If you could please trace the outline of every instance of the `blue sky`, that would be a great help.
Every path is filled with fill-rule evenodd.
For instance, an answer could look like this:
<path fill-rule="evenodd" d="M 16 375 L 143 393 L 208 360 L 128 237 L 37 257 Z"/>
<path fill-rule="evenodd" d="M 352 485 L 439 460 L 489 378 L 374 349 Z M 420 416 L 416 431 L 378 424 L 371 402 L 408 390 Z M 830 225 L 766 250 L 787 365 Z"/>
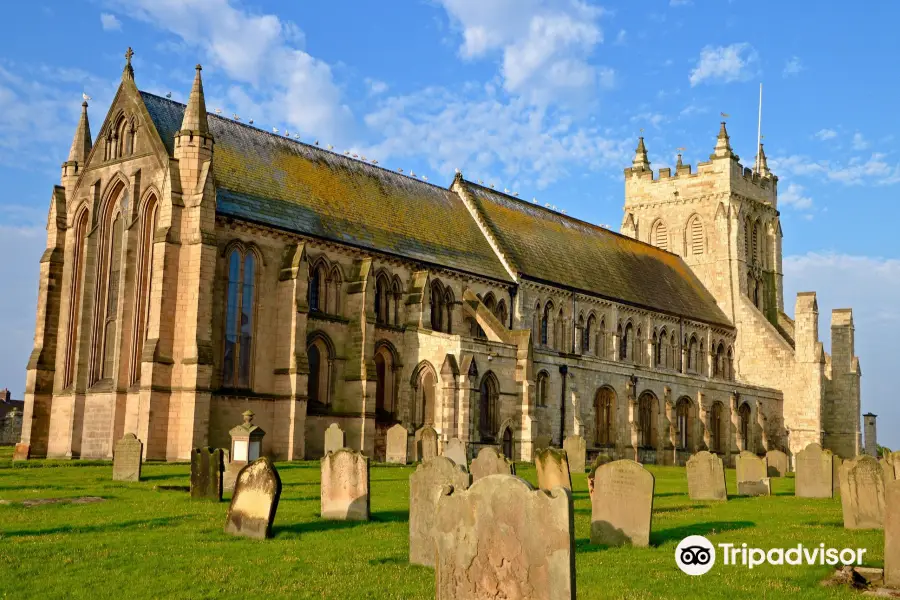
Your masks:
<path fill-rule="evenodd" d="M 770 165 L 778 176 L 784 235 L 786 307 L 791 314 L 796 291 L 818 290 L 823 342 L 829 347 L 830 308 L 853 306 L 863 377 L 863 410 L 878 413 L 881 443 L 900 447 L 900 407 L 893 400 L 892 341 L 900 338 L 900 254 L 895 239 L 900 183 L 900 145 L 895 116 L 900 39 L 892 28 L 900 16 L 900 3 L 875 3 L 865 9 L 843 3 L 692 0 L 593 3 L 570 0 L 453 0 L 289 2 L 224 0 L 101 0 L 93 1 L 9 3 L 4 12 L 8 26 L 0 40 L 0 172 L 5 192 L 0 199 L 0 253 L 5 285 L 0 298 L 0 323 L 7 334 L 0 355 L 0 383 L 21 398 L 33 333 L 37 274 L 50 195 L 70 145 L 84 91 L 92 97 L 90 115 L 95 135 L 118 83 L 127 46 L 135 47 L 134 67 L 139 88 L 185 100 L 196 63 L 202 63 L 208 107 L 312 140 L 364 154 L 386 167 L 410 169 L 436 183 L 449 183 L 456 167 L 471 179 L 494 183 L 592 222 L 620 227 L 623 199 L 622 169 L 628 165 L 642 128 L 654 168 L 673 165 L 678 146 L 692 165 L 707 158 L 713 147 L 721 112 L 727 112 L 732 144 L 748 165 L 755 153 L 759 83 L 764 85 L 763 134 Z"/>

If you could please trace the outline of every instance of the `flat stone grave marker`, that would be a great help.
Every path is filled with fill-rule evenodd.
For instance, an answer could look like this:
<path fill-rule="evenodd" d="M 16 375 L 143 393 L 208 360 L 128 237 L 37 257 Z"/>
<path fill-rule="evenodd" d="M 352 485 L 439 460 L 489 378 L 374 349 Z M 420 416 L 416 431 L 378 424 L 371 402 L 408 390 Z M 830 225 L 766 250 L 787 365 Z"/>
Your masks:
<path fill-rule="evenodd" d="M 824 450 L 818 443 L 810 443 L 796 455 L 795 470 L 795 493 L 796 497 L 813 498 L 831 498 L 833 494 L 833 471 L 834 465 L 831 451 Z"/>
<path fill-rule="evenodd" d="M 454 493 L 468 489 L 470 477 L 461 467 L 446 457 L 436 456 L 419 464 L 414 473 L 410 475 L 409 544 L 409 563 L 434 567 L 435 561 L 435 551 L 433 530 L 438 500 L 448 490 Z"/>
<path fill-rule="evenodd" d="M 142 462 L 142 453 L 143 443 L 132 433 L 127 433 L 122 439 L 117 442 L 114 449 L 113 464 L 113 480 L 120 481 L 140 481 Z"/>
<path fill-rule="evenodd" d="M 884 525 L 885 546 L 884 551 L 884 584 L 890 588 L 900 588 L 900 481 L 895 480 L 887 483 L 885 489 L 885 505 L 891 508 L 885 512 Z"/>
<path fill-rule="evenodd" d="M 769 477 L 785 477 L 789 470 L 788 467 L 788 458 L 786 454 L 779 450 L 771 450 L 766 453 L 767 469 L 767 473 Z"/>
<path fill-rule="evenodd" d="M 570 469 L 570 473 L 584 473 L 586 464 L 586 443 L 583 437 L 579 435 L 571 435 L 566 438 L 564 442 L 563 447 L 566 453 Z"/>
<path fill-rule="evenodd" d="M 570 471 L 566 451 L 550 447 L 538 451 L 535 455 L 535 462 L 537 473 L 538 484 L 540 489 L 547 491 L 551 490 L 558 486 L 563 487 L 568 490 L 572 490 Z"/>
<path fill-rule="evenodd" d="M 243 467 L 237 476 L 234 493 L 228 511 L 224 532 L 234 535 L 260 539 L 271 537 L 271 528 L 275 517 L 282 488 L 280 477 L 274 466 L 267 457 L 262 457 Z"/>
<path fill-rule="evenodd" d="M 721 458 L 716 455 L 706 451 L 700 451 L 689 458 L 686 464 L 686 469 L 690 500 L 702 500 L 723 501 L 727 500 L 725 473 Z"/>
<path fill-rule="evenodd" d="M 557 488 L 550 492 L 535 490 L 528 482 L 511 475 L 495 475 L 482 478 L 465 491 L 455 491 L 439 498 L 434 530 L 437 557 L 436 574 L 436 600 L 478 600 L 498 598 L 540 600 L 572 600 L 576 599 L 574 530 L 572 500 L 569 490 Z"/>
<path fill-rule="evenodd" d="M 515 475 L 515 468 L 513 463 L 507 459 L 494 447 L 482 447 L 477 456 L 471 463 L 470 470 L 473 482 L 487 476 L 496 474 Z"/>
<path fill-rule="evenodd" d="M 882 529 L 884 525 L 885 505 L 885 477 L 883 469 L 873 457 L 863 455 L 853 459 L 849 459 L 843 462 L 840 473 L 840 491 L 844 524 L 846 529 Z"/>
<path fill-rule="evenodd" d="M 408 463 L 408 430 L 400 424 L 396 424 L 387 431 L 386 456 L 387 463 L 400 464 L 404 465 Z"/>
<path fill-rule="evenodd" d="M 222 449 L 207 447 L 193 449 L 191 456 L 191 467 L 190 490 L 191 498 L 198 499 L 209 499 L 217 502 L 222 500 L 224 463 Z"/>
<path fill-rule="evenodd" d="M 748 451 L 742 451 L 735 459 L 737 481 L 759 481 L 767 477 L 767 467 L 766 460 Z"/>
<path fill-rule="evenodd" d="M 635 461 L 625 459 L 611 462 L 601 466 L 595 471 L 593 490 L 591 497 L 592 506 L 590 539 L 592 544 L 615 546 L 630 544 L 634 546 L 645 547 L 649 545 L 655 480 L 652 474 Z"/>
<path fill-rule="evenodd" d="M 448 441 L 442 455 L 448 458 L 468 472 L 467 453 L 466 444 L 457 438 L 453 438 Z"/>
<path fill-rule="evenodd" d="M 367 521 L 370 514 L 369 475 L 369 460 L 365 455 L 349 449 L 343 448 L 335 452 L 331 452 L 321 459 L 321 518 L 332 520 Z"/>
<path fill-rule="evenodd" d="M 771 495 L 771 483 L 770 478 L 766 477 L 758 481 L 737 481 L 738 495 L 745 496 L 767 496 Z"/>
<path fill-rule="evenodd" d="M 344 447 L 344 432 L 337 423 L 331 423 L 325 432 L 324 439 L 324 452 L 326 455 L 330 452 L 334 452 Z"/>
<path fill-rule="evenodd" d="M 416 459 L 420 461 L 425 461 L 438 456 L 438 435 L 434 428 L 428 426 L 424 426 L 415 433 Z"/>

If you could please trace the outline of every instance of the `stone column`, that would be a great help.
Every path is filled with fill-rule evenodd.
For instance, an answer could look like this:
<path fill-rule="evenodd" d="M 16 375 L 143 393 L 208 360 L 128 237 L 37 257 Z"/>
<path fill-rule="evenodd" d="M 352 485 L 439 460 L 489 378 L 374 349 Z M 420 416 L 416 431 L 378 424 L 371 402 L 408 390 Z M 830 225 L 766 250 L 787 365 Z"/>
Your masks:
<path fill-rule="evenodd" d="M 638 448 L 639 432 L 637 420 L 638 409 L 638 405 L 635 388 L 635 382 L 629 381 L 626 387 L 627 392 L 627 396 L 626 400 L 627 404 L 627 421 L 626 430 L 629 435 L 629 445 L 624 447 L 625 452 L 632 454 L 633 460 L 638 461 Z"/>
<path fill-rule="evenodd" d="M 355 259 L 346 286 L 346 314 L 351 318 L 348 327 L 348 342 L 345 347 L 346 360 L 343 378 L 343 393 L 338 395 L 335 411 L 367 415 L 357 426 L 349 423 L 346 438 L 348 447 L 358 450 L 369 456 L 374 455 L 375 435 L 376 369 L 374 359 L 375 334 L 374 329 L 375 316 L 373 303 L 369 301 L 374 295 L 374 281 L 371 258 Z"/>
<path fill-rule="evenodd" d="M 731 455 L 739 453 L 739 448 L 738 444 L 740 435 L 740 425 L 738 409 L 738 397 L 733 394 L 730 397 L 729 407 L 730 409 L 730 421 L 729 434 L 726 447 L 726 455 L 728 458 L 728 464 L 731 464 Z M 747 446 L 740 440 L 742 448 Z"/>

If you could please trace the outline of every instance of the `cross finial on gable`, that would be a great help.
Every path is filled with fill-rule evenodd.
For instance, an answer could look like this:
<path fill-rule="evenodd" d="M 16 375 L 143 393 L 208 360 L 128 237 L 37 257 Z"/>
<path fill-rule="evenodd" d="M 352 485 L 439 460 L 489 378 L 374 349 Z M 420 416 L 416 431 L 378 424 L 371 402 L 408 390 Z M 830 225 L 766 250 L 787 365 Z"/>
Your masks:
<path fill-rule="evenodd" d="M 132 47 L 128 47 L 125 56 L 126 60 L 126 64 L 123 70 L 123 79 L 134 79 L 134 73 L 133 68 L 131 64 L 131 59 L 134 54 Z"/>

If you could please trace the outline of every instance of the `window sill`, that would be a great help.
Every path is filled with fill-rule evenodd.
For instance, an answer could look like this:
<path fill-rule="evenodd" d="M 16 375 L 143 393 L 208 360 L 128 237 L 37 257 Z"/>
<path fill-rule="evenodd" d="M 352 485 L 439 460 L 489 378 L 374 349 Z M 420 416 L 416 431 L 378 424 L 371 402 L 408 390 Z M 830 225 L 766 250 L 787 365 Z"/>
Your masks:
<path fill-rule="evenodd" d="M 311 310 L 308 314 L 308 319 L 320 321 L 341 323 L 344 324 L 349 324 L 349 319 L 336 315 L 321 312 L 319 311 Z"/>

